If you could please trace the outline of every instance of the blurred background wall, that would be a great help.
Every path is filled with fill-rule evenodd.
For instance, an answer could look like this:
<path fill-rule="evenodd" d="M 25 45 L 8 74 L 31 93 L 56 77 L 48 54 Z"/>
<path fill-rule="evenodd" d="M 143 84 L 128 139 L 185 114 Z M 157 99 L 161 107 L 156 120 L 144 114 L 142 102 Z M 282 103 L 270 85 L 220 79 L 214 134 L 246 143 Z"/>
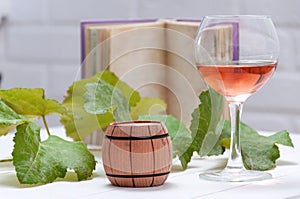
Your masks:
<path fill-rule="evenodd" d="M 126 0 L 14 0 L 0 0 L 0 14 L 2 18 L 0 26 L 0 71 L 3 75 L 1 88 L 22 87 L 43 87 L 46 91 L 46 95 L 61 101 L 64 93 L 77 76 L 80 64 L 80 37 L 79 24 L 81 20 L 94 19 L 104 20 L 111 19 L 167 18 L 201 19 L 204 15 L 215 14 L 262 14 L 271 15 L 278 31 L 281 47 L 281 56 L 277 72 L 264 88 L 249 99 L 245 106 L 243 120 L 256 129 L 273 131 L 286 129 L 292 132 L 300 133 L 300 4 L 299 0 L 225 0 Z M 58 124 L 53 121 L 53 125 Z"/>

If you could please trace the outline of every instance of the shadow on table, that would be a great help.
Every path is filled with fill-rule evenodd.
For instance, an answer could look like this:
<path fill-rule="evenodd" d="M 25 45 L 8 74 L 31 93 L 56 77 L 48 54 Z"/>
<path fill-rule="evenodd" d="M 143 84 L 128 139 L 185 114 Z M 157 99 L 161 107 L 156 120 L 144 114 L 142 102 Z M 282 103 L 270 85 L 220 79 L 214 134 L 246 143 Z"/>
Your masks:
<path fill-rule="evenodd" d="M 223 156 L 224 157 L 220 157 L 216 156 L 217 157 L 208 157 L 204 158 L 198 157 L 195 158 L 194 156 L 193 160 L 189 163 L 187 170 L 194 169 L 198 169 L 199 171 L 220 170 L 221 170 L 225 168 L 227 163 L 227 158 Z M 276 167 L 281 166 L 289 166 L 298 165 L 298 163 L 293 161 L 290 161 L 279 159 L 276 162 Z M 171 172 L 174 173 L 187 171 L 182 168 L 182 167 L 179 160 L 177 160 L 173 162 L 173 164 Z M 195 163 L 197 164 L 192 164 Z"/>
<path fill-rule="evenodd" d="M 32 184 L 34 185 L 20 184 L 20 183 L 17 178 L 16 174 L 14 170 L 10 168 L 10 170 L 5 171 L 1 171 L 0 185 L 3 186 L 19 188 L 25 188 L 36 187 L 46 185 L 44 184 Z M 58 182 L 78 182 L 76 173 L 71 171 L 69 173 L 68 171 L 65 177 L 66 178 L 60 178 L 56 179 L 53 183 Z M 94 172 L 92 177 L 88 178 L 86 181 L 90 180 L 97 177 L 104 177 L 104 176 L 99 174 L 96 172 Z"/>
<path fill-rule="evenodd" d="M 131 190 L 137 192 L 144 192 L 148 191 L 147 192 L 151 190 L 152 191 L 161 191 L 166 190 L 173 189 L 179 186 L 175 184 L 167 181 L 162 185 L 149 187 L 125 187 L 115 186 L 111 184 L 110 183 L 105 185 L 107 188 L 115 188 L 119 190 Z"/>
<path fill-rule="evenodd" d="M 280 159 L 276 161 L 276 166 L 285 166 L 298 165 L 298 163 L 296 162 L 291 161 L 281 160 Z"/>
<path fill-rule="evenodd" d="M 220 170 L 226 167 L 227 158 L 222 156 L 208 157 L 203 157 L 195 156 L 197 157 L 193 157 L 186 170 L 183 169 L 178 159 L 173 161 L 173 164 L 171 172 L 173 173 L 182 172 L 193 169 L 196 169 L 200 171 L 213 170 Z"/>
<path fill-rule="evenodd" d="M 6 172 L 8 173 L 1 174 L 0 182 L 1 186 L 13 187 L 18 188 L 26 188 L 38 186 L 39 185 L 26 185 L 20 184 L 20 183 L 17 178 L 16 174 L 13 172 Z"/>

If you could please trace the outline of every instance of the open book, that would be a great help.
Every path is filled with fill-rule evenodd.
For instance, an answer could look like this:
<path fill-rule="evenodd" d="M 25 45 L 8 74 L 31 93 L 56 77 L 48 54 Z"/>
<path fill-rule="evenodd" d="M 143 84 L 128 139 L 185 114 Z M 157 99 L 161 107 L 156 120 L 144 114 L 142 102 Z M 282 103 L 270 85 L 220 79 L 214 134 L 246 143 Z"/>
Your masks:
<path fill-rule="evenodd" d="M 172 114 L 187 125 L 190 123 L 192 111 L 198 106 L 199 102 L 198 96 L 202 90 L 206 89 L 205 83 L 198 73 L 194 64 L 194 42 L 200 21 L 194 20 L 144 20 L 122 21 L 85 21 L 81 22 L 81 45 L 82 67 L 82 77 L 87 78 L 92 76 L 97 72 L 107 69 L 115 73 L 121 80 L 126 82 L 133 88 L 140 92 L 142 97 L 155 97 L 163 99 L 167 104 L 167 114 Z"/>

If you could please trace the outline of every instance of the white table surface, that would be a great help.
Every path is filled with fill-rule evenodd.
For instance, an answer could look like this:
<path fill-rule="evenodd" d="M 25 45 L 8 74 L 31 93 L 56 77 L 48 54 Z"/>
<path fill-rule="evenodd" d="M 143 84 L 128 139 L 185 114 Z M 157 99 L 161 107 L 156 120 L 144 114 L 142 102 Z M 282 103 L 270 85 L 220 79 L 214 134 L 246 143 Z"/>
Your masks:
<path fill-rule="evenodd" d="M 74 173 L 68 173 L 66 179 L 61 179 L 49 184 L 36 186 L 22 185 L 18 182 L 12 163 L 0 163 L 0 197 L 3 198 L 57 198 L 153 198 L 231 198 L 229 199 L 238 198 L 270 198 L 274 199 L 279 198 L 284 198 L 293 199 L 300 198 L 300 134 L 291 134 L 295 148 L 280 146 L 281 156 L 277 161 L 277 168 L 267 171 L 273 175 L 273 179 L 255 182 L 236 182 L 232 183 L 224 182 L 214 182 L 198 179 L 198 173 L 213 169 L 225 167 L 226 160 L 225 156 L 202 158 L 195 157 L 189 165 L 188 169 L 184 171 L 180 169 L 178 161 L 175 161 L 172 171 L 164 185 L 155 187 L 145 188 L 125 188 L 112 186 L 106 177 L 101 162 L 101 155 L 99 151 L 95 153 L 98 163 L 93 174 L 93 178 L 85 181 L 77 182 Z M 0 137 L 0 159 L 9 158 L 13 147 L 12 134 Z M 53 134 L 58 134 L 62 132 L 61 128 L 55 128 Z"/>

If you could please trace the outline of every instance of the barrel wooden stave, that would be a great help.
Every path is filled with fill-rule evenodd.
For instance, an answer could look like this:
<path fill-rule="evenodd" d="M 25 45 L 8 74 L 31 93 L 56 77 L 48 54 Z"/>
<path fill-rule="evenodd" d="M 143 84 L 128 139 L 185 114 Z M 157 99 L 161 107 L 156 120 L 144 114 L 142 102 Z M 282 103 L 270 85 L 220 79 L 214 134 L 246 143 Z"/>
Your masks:
<path fill-rule="evenodd" d="M 111 183 L 118 186 L 141 187 L 155 186 L 163 184 L 167 178 L 171 168 L 172 156 L 172 147 L 170 137 L 166 136 L 161 138 L 155 139 L 129 140 L 120 140 L 105 138 L 103 145 L 103 158 L 104 168 Z M 166 127 L 160 123 L 148 125 L 129 125 L 118 127 L 120 126 L 109 126 L 106 132 L 106 135 L 116 137 L 148 137 L 156 135 L 163 135 L 167 133 Z M 120 175 L 124 177 L 117 177 Z M 110 176 L 111 173 L 114 176 Z"/>

